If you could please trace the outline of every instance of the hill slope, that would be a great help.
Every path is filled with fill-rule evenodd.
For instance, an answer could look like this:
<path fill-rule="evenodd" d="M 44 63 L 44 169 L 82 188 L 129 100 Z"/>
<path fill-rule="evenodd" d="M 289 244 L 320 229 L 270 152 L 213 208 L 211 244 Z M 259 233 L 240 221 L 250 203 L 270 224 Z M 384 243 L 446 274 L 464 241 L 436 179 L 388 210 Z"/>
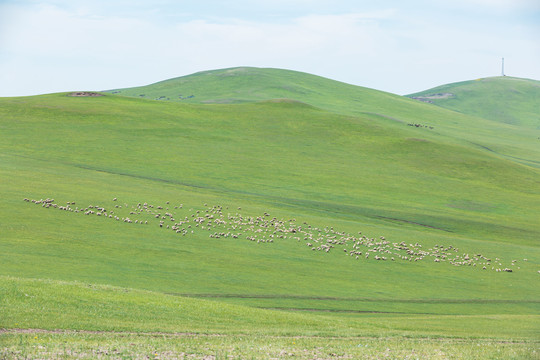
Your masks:
<path fill-rule="evenodd" d="M 396 122 L 382 123 L 377 116 L 350 117 L 288 102 L 271 102 L 237 105 L 188 105 L 111 96 L 77 98 L 57 94 L 28 98 L 2 99 L 2 142 L 2 177 L 13 181 L 2 183 L 0 189 L 6 200 L 2 204 L 4 240 L 2 253 L 6 260 L 20 258 L 4 271 L 11 275 L 46 276 L 69 280 L 101 281 L 116 285 L 186 293 L 242 292 L 277 293 L 316 296 L 318 292 L 335 297 L 408 297 L 414 285 L 418 297 L 454 297 L 458 294 L 450 285 L 434 290 L 417 283 L 433 270 L 416 279 L 400 269 L 404 264 L 388 268 L 387 285 L 359 285 L 368 279 L 374 281 L 379 275 L 377 262 L 368 261 L 363 267 L 363 279 L 357 278 L 357 265 L 344 259 L 343 252 L 327 257 L 313 256 L 302 237 L 300 242 L 280 241 L 263 248 L 246 240 L 214 241 L 207 232 L 194 231 L 194 240 L 181 241 L 169 231 L 156 237 L 155 230 L 121 227 L 115 222 L 98 223 L 72 216 L 70 222 L 21 199 L 55 198 L 87 205 L 99 203 L 112 207 L 113 196 L 131 207 L 138 203 L 174 201 L 200 211 L 203 203 L 240 207 L 252 217 L 267 212 L 280 218 L 297 217 L 318 227 L 330 226 L 351 233 L 370 230 L 372 239 L 382 235 L 409 243 L 423 242 L 428 247 L 440 242 L 496 254 L 529 254 L 538 241 L 539 170 L 504 159 L 476 146 Z M 286 269 L 292 266 L 317 282 L 316 289 L 293 271 L 283 273 L 278 279 L 268 275 L 269 269 Z M 436 264 L 429 262 L 409 269 L 422 273 Z M 472 288 L 477 295 L 476 281 L 485 275 L 473 271 Z M 511 293 L 497 287 L 497 297 L 504 293 L 512 297 L 519 283 L 515 283 Z M 327 267 L 339 269 L 341 287 Z M 528 292 L 528 274 L 523 279 L 521 297 Z M 128 247 L 135 251 L 127 260 L 119 255 Z M 233 266 L 226 262 L 233 252 L 238 261 Z M 66 270 L 81 260 L 88 266 Z M 24 264 L 38 261 L 44 265 L 27 268 Z M 492 289 L 484 287 L 484 297 L 493 296 Z M 208 259 L 207 248 L 215 248 L 215 253 Z M 23 238 L 29 243 L 25 246 L 15 245 Z M 191 218 L 193 211 L 176 215 Z M 493 285 L 506 278 L 494 276 Z M 197 277 L 183 277 L 184 273 L 197 273 Z M 28 220 L 40 226 L 27 228 Z M 73 258 L 58 259 L 69 252 Z M 158 243 L 145 243 L 148 236 Z M 445 266 L 439 276 L 452 269 Z"/>
<path fill-rule="evenodd" d="M 188 103 L 240 103 L 283 98 L 293 99 L 310 103 L 325 104 L 324 98 L 329 104 L 342 97 L 341 103 L 345 104 L 363 96 L 365 101 L 374 90 L 355 86 L 301 72 L 280 69 L 266 68 L 241 67 L 234 68 L 206 71 L 167 80 L 144 86 L 131 88 L 111 90 L 107 91 L 120 95 L 157 100 L 163 100 Z M 378 92 L 379 96 L 386 93 Z"/>
<path fill-rule="evenodd" d="M 287 99 L 301 102 L 342 114 L 360 114 L 364 112 L 382 112 L 389 116 L 396 114 L 407 116 L 406 108 L 410 108 L 412 113 L 418 107 L 416 103 L 397 95 L 344 83 L 306 73 L 288 70 L 268 68 L 238 67 L 234 68 L 206 71 L 167 80 L 145 86 L 107 91 L 118 95 L 143 98 L 147 99 L 188 103 L 211 104 L 233 104 L 280 99 Z M 409 118 L 402 118 L 401 121 L 412 120 Z"/>
<path fill-rule="evenodd" d="M 422 137 L 429 138 L 443 134 L 446 139 L 453 138 L 455 142 L 473 144 L 484 151 L 495 153 L 510 160 L 540 168 L 540 163 L 533 159 L 540 159 L 540 150 L 538 144 L 540 133 L 532 133 L 526 128 L 522 129 L 480 118 L 474 119 L 452 111 L 445 111 L 441 108 L 393 94 L 343 83 L 309 74 L 290 70 L 243 67 L 202 72 L 141 87 L 113 90 L 109 91 L 118 95 L 151 99 L 160 99 L 166 101 L 186 103 L 214 104 L 223 103 L 242 103 L 280 99 L 288 99 L 301 102 L 340 114 L 368 117 L 385 127 L 401 126 L 417 124 L 435 131 L 422 131 Z"/>
<path fill-rule="evenodd" d="M 305 313 L 296 319 L 303 323 L 310 313 L 327 314 L 319 321 L 328 322 L 327 316 L 350 316 L 357 335 L 374 328 L 387 328 L 389 333 L 421 333 L 429 321 L 437 330 L 424 333 L 489 334 L 493 316 L 510 319 L 539 314 L 539 288 L 534 286 L 540 269 L 539 233 L 540 193 L 540 157 L 532 131 L 463 114 L 389 94 L 361 89 L 365 95 L 341 109 L 329 96 L 317 95 L 321 104 L 300 99 L 212 105 L 150 100 L 109 94 L 102 96 L 69 96 L 62 94 L 0 99 L 0 179 L 0 212 L 0 274 L 22 279 L 0 278 L 0 287 L 11 294 L 3 304 L 6 313 L 25 314 L 27 326 L 109 328 L 110 324 L 75 317 L 70 324 L 32 315 L 40 299 L 25 299 L 25 279 L 36 278 L 109 285 L 210 300 L 237 315 L 242 308 L 222 306 L 222 303 Z M 165 311 L 155 304 L 144 305 L 153 294 L 133 294 L 139 313 Z M 147 330 L 186 331 L 186 327 L 173 321 Z M 92 285 L 81 285 L 77 302 L 88 303 Z M 519 337 L 538 333 L 536 323 L 528 322 Z M 144 329 L 144 321 L 135 319 L 121 328 Z M 234 333 L 235 320 L 212 327 Z M 14 327 L 18 318 L 0 319 L 0 327 Z M 298 326 L 296 332 L 309 335 L 311 329 Z M 254 311 L 252 315 L 272 317 L 271 313 Z M 36 291 L 45 300 L 55 294 Z M 476 321 L 463 324 L 465 314 Z M 424 126 L 408 126 L 409 120 Z M 43 288 L 41 281 L 30 288 Z"/>
<path fill-rule="evenodd" d="M 536 129 L 540 129 L 540 81 L 510 77 L 491 77 L 468 81 L 448 84 L 410 95 L 408 97 L 431 103 L 449 109 L 499 122 Z"/>

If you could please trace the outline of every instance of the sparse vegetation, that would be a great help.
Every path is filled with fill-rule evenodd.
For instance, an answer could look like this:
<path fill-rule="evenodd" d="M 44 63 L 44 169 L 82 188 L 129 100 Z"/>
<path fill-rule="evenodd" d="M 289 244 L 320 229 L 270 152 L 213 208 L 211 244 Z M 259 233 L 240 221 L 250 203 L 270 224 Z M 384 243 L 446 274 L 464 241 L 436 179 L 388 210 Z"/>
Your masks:
<path fill-rule="evenodd" d="M 183 335 L 116 333 L 87 333 L 83 332 L 49 333 L 45 332 L 23 333 L 12 332 L 0 335 L 5 345 L 0 351 L 0 357 L 13 359 L 62 358 L 92 359 L 101 358 L 158 359 L 203 359 L 207 360 L 232 359 L 371 359 L 500 359 L 528 360 L 538 357 L 538 343 L 531 341 L 517 341 L 513 342 L 477 339 L 430 339 L 393 337 L 385 338 L 359 337 L 290 337 L 286 336 L 270 337 L 245 335 L 241 336 L 220 336 L 188 334 Z"/>

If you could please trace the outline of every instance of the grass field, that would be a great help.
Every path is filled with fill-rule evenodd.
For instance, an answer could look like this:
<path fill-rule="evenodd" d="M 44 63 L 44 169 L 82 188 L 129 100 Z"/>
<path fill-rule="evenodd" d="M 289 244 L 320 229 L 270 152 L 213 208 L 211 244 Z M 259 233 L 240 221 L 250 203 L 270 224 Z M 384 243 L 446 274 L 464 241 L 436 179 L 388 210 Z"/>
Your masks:
<path fill-rule="evenodd" d="M 215 71 L 147 87 L 143 99 L 125 89 L 94 97 L 71 97 L 65 93 L 0 100 L 0 297 L 0 349 L 3 357 L 105 357 L 103 350 L 113 357 L 156 357 L 277 358 L 291 356 L 302 358 L 533 358 L 538 356 L 540 300 L 539 275 L 540 149 L 535 129 L 462 114 L 418 101 L 296 73 L 279 70 L 229 70 L 230 77 Z M 194 98 L 165 101 L 148 100 L 168 90 L 188 94 L 177 82 L 192 86 Z M 218 92 L 229 99 L 236 93 L 234 101 L 217 101 Z M 249 78 L 237 74 L 251 71 Z"/>
<path fill-rule="evenodd" d="M 362 314 L 330 315 L 264 310 L 137 290 L 79 283 L 2 277 L 0 283 L 3 296 L 0 310 L 5 314 L 4 325 L 8 330 L 0 331 L 3 347 L 0 352 L 4 358 L 155 358 L 159 359 L 172 358 L 304 358 L 308 359 L 351 358 L 375 359 L 386 358 L 472 358 L 532 359 L 538 356 L 537 330 L 538 316 L 508 315 L 475 315 L 445 316 L 402 314 Z"/>

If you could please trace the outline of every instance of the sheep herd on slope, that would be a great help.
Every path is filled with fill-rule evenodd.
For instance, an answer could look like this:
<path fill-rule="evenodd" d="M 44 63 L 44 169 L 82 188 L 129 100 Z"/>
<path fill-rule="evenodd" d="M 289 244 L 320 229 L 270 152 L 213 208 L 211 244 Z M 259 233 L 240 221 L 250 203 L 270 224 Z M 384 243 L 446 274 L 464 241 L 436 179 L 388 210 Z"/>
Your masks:
<path fill-rule="evenodd" d="M 451 245 L 435 245 L 431 248 L 424 249 L 420 243 L 390 242 L 383 236 L 371 238 L 361 233 L 353 234 L 337 230 L 332 227 L 315 227 L 304 222 L 299 225 L 294 218 L 286 220 L 274 217 L 266 212 L 259 216 L 245 216 L 239 213 L 240 207 L 233 213 L 224 211 L 229 209 L 218 205 L 209 206 L 205 203 L 202 209 L 185 209 L 183 204 L 172 205 L 169 201 L 162 205 L 153 205 L 145 202 L 130 206 L 126 203 L 121 203 L 115 197 L 110 206 L 90 205 L 80 207 L 74 202 L 70 201 L 63 205 L 58 204 L 51 198 L 37 200 L 25 198 L 25 202 L 36 204 L 46 209 L 53 209 L 106 219 L 134 225 L 151 226 L 167 231 L 172 231 L 181 236 L 187 236 L 201 232 L 206 232 L 209 238 L 217 239 L 221 238 L 244 239 L 261 244 L 273 243 L 275 241 L 294 241 L 314 251 L 327 253 L 337 251 L 356 260 L 395 261 L 415 262 L 428 260 L 437 263 L 448 263 L 454 266 L 467 266 L 500 272 L 514 272 L 513 268 L 503 267 L 501 259 L 488 257 L 479 253 L 466 253 Z M 511 265 L 515 269 L 518 260 L 512 260 Z"/>

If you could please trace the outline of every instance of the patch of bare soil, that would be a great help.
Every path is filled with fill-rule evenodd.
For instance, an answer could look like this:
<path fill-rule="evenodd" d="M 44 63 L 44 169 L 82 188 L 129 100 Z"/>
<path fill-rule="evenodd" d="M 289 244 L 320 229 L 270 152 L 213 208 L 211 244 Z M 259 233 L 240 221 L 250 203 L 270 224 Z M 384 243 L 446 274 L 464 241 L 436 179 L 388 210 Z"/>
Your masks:
<path fill-rule="evenodd" d="M 103 96 L 105 95 L 95 92 L 71 92 L 73 93 L 69 93 L 68 96 L 79 97 L 92 97 Z"/>

